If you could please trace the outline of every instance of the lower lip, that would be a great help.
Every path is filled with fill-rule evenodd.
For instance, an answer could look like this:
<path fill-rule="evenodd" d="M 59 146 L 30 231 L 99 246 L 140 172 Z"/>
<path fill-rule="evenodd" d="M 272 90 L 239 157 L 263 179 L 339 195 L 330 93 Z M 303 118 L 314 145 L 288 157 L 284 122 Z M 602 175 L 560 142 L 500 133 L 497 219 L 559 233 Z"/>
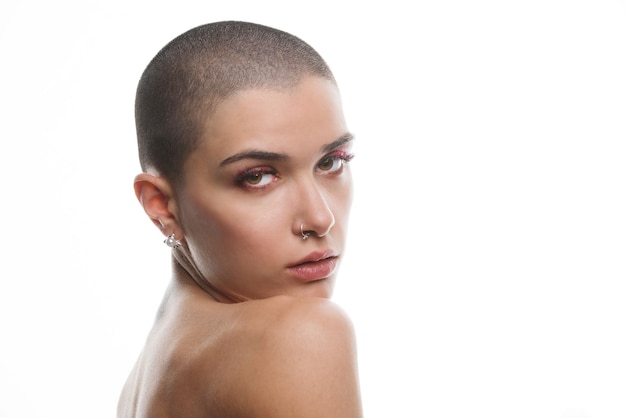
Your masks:
<path fill-rule="evenodd" d="M 289 268 L 290 273 L 297 278 L 306 282 L 324 279 L 331 275 L 335 270 L 337 266 L 337 257 L 332 257 L 315 262 L 297 265 Z"/>

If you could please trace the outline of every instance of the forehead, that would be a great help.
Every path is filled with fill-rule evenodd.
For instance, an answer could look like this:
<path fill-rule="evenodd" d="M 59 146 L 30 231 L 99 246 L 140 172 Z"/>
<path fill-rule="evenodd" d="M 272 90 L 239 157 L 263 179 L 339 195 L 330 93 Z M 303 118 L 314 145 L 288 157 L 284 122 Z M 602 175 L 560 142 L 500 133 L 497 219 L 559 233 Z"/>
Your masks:
<path fill-rule="evenodd" d="M 210 154 L 217 159 L 228 157 L 229 153 L 239 152 L 247 148 L 287 152 L 291 149 L 305 147 L 309 144 L 317 150 L 322 143 L 329 143 L 346 134 L 347 128 L 343 112 L 339 91 L 333 82 L 317 77 L 307 77 L 293 87 L 285 89 L 251 89 L 239 91 L 219 104 L 205 123 L 202 140 L 198 151 Z"/>

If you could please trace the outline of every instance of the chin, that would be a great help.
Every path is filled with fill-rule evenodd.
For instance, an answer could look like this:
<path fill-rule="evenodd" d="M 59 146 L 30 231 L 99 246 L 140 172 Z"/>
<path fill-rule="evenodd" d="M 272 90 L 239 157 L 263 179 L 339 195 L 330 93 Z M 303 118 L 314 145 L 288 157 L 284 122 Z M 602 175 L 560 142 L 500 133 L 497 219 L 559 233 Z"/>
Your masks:
<path fill-rule="evenodd" d="M 322 298 L 329 299 L 332 297 L 334 289 L 334 278 L 328 278 L 305 284 L 299 290 L 298 288 L 297 296 Z"/>

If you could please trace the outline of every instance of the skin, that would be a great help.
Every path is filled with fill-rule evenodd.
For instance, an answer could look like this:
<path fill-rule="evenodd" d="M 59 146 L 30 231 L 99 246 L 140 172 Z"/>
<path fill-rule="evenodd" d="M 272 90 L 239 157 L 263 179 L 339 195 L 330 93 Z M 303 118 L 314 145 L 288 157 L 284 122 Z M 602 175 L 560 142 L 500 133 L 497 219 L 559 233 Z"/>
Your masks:
<path fill-rule="evenodd" d="M 241 91 L 220 104 L 206 127 L 202 143 L 185 164 L 184 184 L 176 189 L 155 172 L 140 174 L 135 180 L 135 191 L 148 216 L 167 236 L 173 233 L 184 243 L 182 250 L 192 259 L 200 274 L 194 277 L 174 262 L 172 279 L 159 314 L 142 353 L 126 383 L 118 404 L 118 417 L 362 417 L 358 380 L 354 332 L 349 318 L 330 299 L 344 248 L 353 185 L 348 164 L 351 143 L 336 86 L 327 80 L 310 76 L 288 90 L 257 89 Z M 305 266 L 298 263 L 307 258 L 324 259 Z M 309 234 L 309 239 L 302 240 L 302 231 Z"/>

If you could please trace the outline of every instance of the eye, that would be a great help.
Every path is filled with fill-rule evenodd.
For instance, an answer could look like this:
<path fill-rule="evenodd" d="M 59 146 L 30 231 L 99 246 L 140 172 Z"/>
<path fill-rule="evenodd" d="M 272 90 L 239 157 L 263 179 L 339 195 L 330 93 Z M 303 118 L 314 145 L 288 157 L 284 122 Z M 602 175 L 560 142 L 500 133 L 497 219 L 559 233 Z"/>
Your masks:
<path fill-rule="evenodd" d="M 256 189 L 262 188 L 277 180 L 277 173 L 275 170 L 268 167 L 256 167 L 258 168 L 247 169 L 238 174 L 235 179 L 236 184 L 242 187 Z"/>
<path fill-rule="evenodd" d="M 317 168 L 322 171 L 326 173 L 340 173 L 342 170 L 344 165 L 353 159 L 353 154 L 349 154 L 344 151 L 339 151 L 335 153 L 325 157 L 318 163 Z"/>

